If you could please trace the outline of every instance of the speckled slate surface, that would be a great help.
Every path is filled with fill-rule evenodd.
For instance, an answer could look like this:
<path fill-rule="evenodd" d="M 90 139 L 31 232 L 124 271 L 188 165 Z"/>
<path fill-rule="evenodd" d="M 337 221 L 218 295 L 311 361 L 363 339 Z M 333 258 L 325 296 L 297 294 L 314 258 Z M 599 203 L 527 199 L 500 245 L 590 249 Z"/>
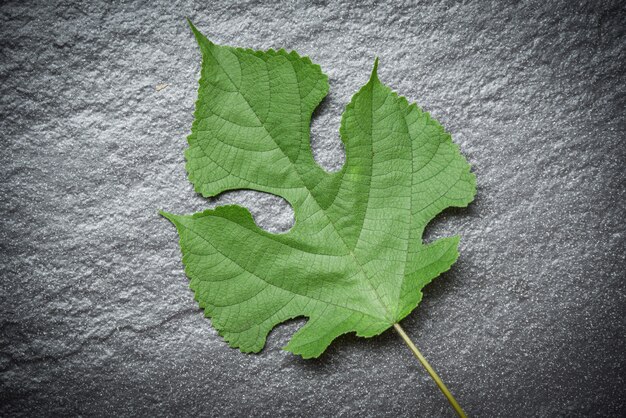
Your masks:
<path fill-rule="evenodd" d="M 370 341 L 347 335 L 335 342 L 319 360 L 305 361 L 279 349 L 304 321 L 294 321 L 276 328 L 261 355 L 245 355 L 227 347 L 196 306 L 182 269 L 176 231 L 156 210 L 186 213 L 232 201 L 249 207 L 260 225 L 272 231 L 288 230 L 293 214 L 279 198 L 250 192 L 231 193 L 209 202 L 195 194 L 185 176 L 183 152 L 191 123 L 201 56 L 183 17 L 189 17 L 216 42 L 260 49 L 285 47 L 310 56 L 330 77 L 331 92 L 316 114 L 312 128 L 314 155 L 326 169 L 339 169 L 344 158 L 337 131 L 343 106 L 367 79 L 375 56 L 380 56 L 379 78 L 441 120 L 473 165 L 479 188 L 476 200 L 468 209 L 447 211 L 428 228 L 428 239 L 462 233 L 461 256 L 454 268 L 427 287 L 423 303 L 402 323 L 471 416 L 624 416 L 626 412 L 626 286 L 625 277 L 626 143 L 626 9 L 618 2 L 454 2 L 387 4 L 380 2 L 289 2 L 281 4 L 252 0 L 240 4 L 178 1 L 128 2 L 8 1 L 0 8 L 0 416 L 197 416 L 453 416 L 448 404 L 392 330 Z"/>

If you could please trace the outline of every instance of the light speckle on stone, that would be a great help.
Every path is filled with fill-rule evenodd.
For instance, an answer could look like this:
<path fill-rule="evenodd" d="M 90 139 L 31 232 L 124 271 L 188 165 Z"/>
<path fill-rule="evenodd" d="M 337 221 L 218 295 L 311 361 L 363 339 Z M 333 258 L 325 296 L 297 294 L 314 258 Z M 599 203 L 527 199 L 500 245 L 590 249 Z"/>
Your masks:
<path fill-rule="evenodd" d="M 349 335 L 336 340 L 320 359 L 307 361 L 280 350 L 303 319 L 276 327 L 260 355 L 246 355 L 228 347 L 202 315 L 183 272 L 175 229 L 157 212 L 191 213 L 220 204 L 236 203 L 249 207 L 259 225 L 273 232 L 289 230 L 294 214 L 281 198 L 250 191 L 230 192 L 208 201 L 195 194 L 185 175 L 183 152 L 191 125 L 201 58 L 184 17 L 188 17 L 216 43 L 260 49 L 284 47 L 308 56 L 329 75 L 331 91 L 316 113 L 311 127 L 314 158 L 327 170 L 338 170 L 345 159 L 338 132 L 342 109 L 366 81 L 377 55 L 381 80 L 431 113 L 450 131 L 477 175 L 478 195 L 468 209 L 447 211 L 428 227 L 426 240 L 461 233 L 461 257 L 453 268 L 426 288 L 424 301 L 402 324 L 470 416 L 626 416 L 626 322 L 623 315 L 626 304 L 626 172 L 626 9 L 621 1 L 591 2 L 462 2 L 292 1 L 286 2 L 96 1 L 34 0 L 1 2 L 0 21 L 0 416 L 370 416 L 375 417 L 454 416 L 443 396 L 392 330 L 368 340 Z"/>

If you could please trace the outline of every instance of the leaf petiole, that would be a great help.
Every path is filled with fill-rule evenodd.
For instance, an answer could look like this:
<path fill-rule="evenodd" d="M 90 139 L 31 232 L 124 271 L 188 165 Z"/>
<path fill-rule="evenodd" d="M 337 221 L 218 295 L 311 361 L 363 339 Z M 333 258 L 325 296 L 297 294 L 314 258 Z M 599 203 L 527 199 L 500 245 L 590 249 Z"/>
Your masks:
<path fill-rule="evenodd" d="M 394 328 L 398 333 L 432 378 L 445 396 L 460 418 L 466 418 L 466 415 L 456 400 L 447 388 L 435 371 L 401 327 L 398 323 L 394 323 Z"/>

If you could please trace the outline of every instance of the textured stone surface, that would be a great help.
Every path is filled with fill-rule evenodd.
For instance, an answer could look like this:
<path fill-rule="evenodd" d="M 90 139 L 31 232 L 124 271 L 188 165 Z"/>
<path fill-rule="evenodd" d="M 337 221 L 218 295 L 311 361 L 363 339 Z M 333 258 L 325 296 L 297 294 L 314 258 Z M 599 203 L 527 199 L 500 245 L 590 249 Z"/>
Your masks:
<path fill-rule="evenodd" d="M 402 323 L 471 416 L 612 416 L 626 415 L 625 310 L 626 109 L 626 11 L 619 1 L 576 4 L 569 2 L 510 3 L 492 2 L 387 5 L 381 2 L 289 2 L 281 5 L 252 0 L 241 4 L 175 1 L 139 2 L 2 2 L 0 13 L 0 415 L 59 415 L 452 416 L 449 405 L 392 330 L 370 341 L 345 335 L 318 360 L 306 361 L 280 350 L 302 321 L 281 325 L 271 334 L 264 352 L 248 356 L 227 347 L 198 309 L 183 273 L 175 228 L 156 213 L 159 208 L 183 214 L 230 201 L 250 207 L 259 225 L 276 232 L 290 228 L 291 210 L 277 197 L 249 192 L 230 193 L 210 202 L 198 197 L 185 177 L 183 151 L 191 123 L 201 56 L 183 17 L 188 16 L 215 42 L 261 49 L 284 47 L 310 56 L 330 76 L 331 92 L 316 114 L 312 130 L 315 157 L 327 169 L 338 169 L 344 160 L 337 129 L 343 107 L 368 77 L 375 56 L 380 56 L 380 79 L 439 118 L 474 166 L 480 191 L 469 209 L 448 211 L 428 228 L 428 239 L 462 233 L 461 258 L 453 269 L 427 287 L 423 303 Z"/>

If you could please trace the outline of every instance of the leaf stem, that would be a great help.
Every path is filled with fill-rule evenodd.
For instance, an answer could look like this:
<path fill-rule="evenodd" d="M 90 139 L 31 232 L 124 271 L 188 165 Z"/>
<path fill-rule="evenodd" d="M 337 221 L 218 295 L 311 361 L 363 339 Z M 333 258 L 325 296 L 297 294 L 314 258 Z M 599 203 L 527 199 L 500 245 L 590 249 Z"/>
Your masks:
<path fill-rule="evenodd" d="M 394 328 L 398 333 L 432 378 L 445 396 L 460 418 L 466 418 L 466 415 L 456 400 L 432 367 L 404 331 L 402 327 L 397 323 L 395 323 Z"/>

